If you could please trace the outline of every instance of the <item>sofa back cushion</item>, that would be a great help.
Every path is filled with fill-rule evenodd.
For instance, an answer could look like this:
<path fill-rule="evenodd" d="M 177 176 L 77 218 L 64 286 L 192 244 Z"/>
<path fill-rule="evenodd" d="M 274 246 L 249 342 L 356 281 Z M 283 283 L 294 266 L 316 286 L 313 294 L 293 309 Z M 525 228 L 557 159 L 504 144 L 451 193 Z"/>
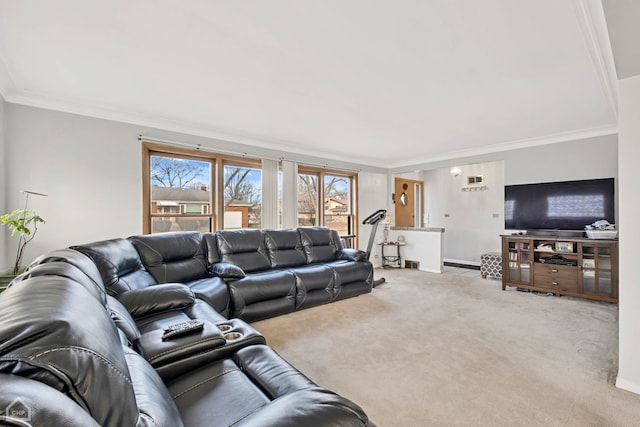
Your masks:
<path fill-rule="evenodd" d="M 253 229 L 244 229 L 240 230 L 222 230 L 217 232 L 217 241 L 220 257 L 220 261 L 237 265 L 246 273 L 250 272 L 267 270 L 271 268 L 271 263 L 265 246 L 263 234 L 261 230 Z"/>
<path fill-rule="evenodd" d="M 119 334 L 106 308 L 81 285 L 69 279 L 56 276 L 39 276 L 27 279 L 5 291 L 0 298 L 0 372 L 37 380 L 67 395 L 94 418 L 102 426 L 134 426 L 139 415 L 133 386 Z"/>
<path fill-rule="evenodd" d="M 264 235 L 265 243 L 272 268 L 279 268 L 306 265 L 307 261 L 300 238 L 300 233 L 295 229 L 287 229 L 285 230 L 265 230 Z"/>
<path fill-rule="evenodd" d="M 209 265 L 216 264 L 214 263 L 220 262 L 220 255 L 218 250 L 217 237 L 217 233 L 213 232 L 207 232 L 202 234 L 206 249 L 207 259 Z"/>
<path fill-rule="evenodd" d="M 309 264 L 332 261 L 336 260 L 336 253 L 343 248 L 339 237 L 336 231 L 327 227 L 302 227 L 298 229 L 306 258 Z"/>
<path fill-rule="evenodd" d="M 88 257 L 94 262 L 98 269 L 108 293 L 111 295 L 117 295 L 124 292 L 145 287 L 155 283 L 154 279 L 146 270 L 133 244 L 127 239 L 118 238 L 109 240 L 101 241 L 80 245 L 72 246 L 72 248 L 82 253 Z"/>
<path fill-rule="evenodd" d="M 74 267 L 85 276 L 90 282 L 94 284 L 97 290 L 104 292 L 105 288 L 100 272 L 93 261 L 83 254 L 75 250 L 68 248 L 63 249 L 58 249 L 50 251 L 36 258 L 29 266 L 27 270 L 30 270 L 39 265 L 54 262 L 62 262 Z"/>
<path fill-rule="evenodd" d="M 82 270 L 71 264 L 60 261 L 51 261 L 40 264 L 30 266 L 27 271 L 18 277 L 12 282 L 12 286 L 16 286 L 21 282 L 32 277 L 47 276 L 57 276 L 66 278 L 72 280 L 81 285 L 97 300 L 102 304 L 106 306 L 107 295 L 103 286 L 99 286 L 88 277 Z"/>
<path fill-rule="evenodd" d="M 133 236 L 129 238 L 138 252 L 145 267 L 158 283 L 167 283 L 172 282 L 181 283 L 209 277 L 206 249 L 201 232 L 172 232 Z"/>

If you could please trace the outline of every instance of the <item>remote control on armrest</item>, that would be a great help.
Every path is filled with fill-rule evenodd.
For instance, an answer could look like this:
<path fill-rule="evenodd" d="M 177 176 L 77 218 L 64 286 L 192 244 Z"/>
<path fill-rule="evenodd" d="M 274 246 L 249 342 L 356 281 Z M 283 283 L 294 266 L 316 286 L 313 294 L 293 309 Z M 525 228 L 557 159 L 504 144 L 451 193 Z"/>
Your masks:
<path fill-rule="evenodd" d="M 173 337 L 197 331 L 202 330 L 204 326 L 204 321 L 196 319 L 195 319 L 175 324 L 170 326 L 164 330 L 164 334 L 162 336 L 162 340 L 165 341 Z"/>

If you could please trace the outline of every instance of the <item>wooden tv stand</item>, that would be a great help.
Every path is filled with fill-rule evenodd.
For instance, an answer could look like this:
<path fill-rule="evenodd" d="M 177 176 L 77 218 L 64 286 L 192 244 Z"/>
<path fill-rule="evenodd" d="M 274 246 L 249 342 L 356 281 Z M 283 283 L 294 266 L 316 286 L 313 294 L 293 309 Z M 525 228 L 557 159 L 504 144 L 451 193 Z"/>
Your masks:
<path fill-rule="evenodd" d="M 530 235 L 502 235 L 502 289 L 505 290 L 507 286 L 515 286 L 519 288 L 552 293 L 557 296 L 566 295 L 610 302 L 618 302 L 618 241 L 571 237 L 538 236 Z"/>

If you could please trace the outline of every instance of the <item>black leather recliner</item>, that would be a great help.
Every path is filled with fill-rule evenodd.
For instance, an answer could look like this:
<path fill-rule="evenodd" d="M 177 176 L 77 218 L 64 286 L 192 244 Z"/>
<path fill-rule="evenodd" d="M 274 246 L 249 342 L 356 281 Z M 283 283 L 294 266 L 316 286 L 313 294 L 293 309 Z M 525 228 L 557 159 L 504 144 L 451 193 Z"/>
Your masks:
<path fill-rule="evenodd" d="M 365 426 L 369 422 L 362 410 L 352 402 L 316 385 L 262 343 L 264 338 L 240 319 L 220 319 L 220 313 L 209 318 L 211 308 L 187 286 L 175 283 L 134 288 L 115 297 L 107 294 L 97 267 L 90 259 L 75 250 L 64 249 L 42 256 L 0 296 L 0 410 L 19 408 L 14 412 L 0 414 L 0 422 L 11 425 L 63 426 L 267 426 L 322 426 L 326 425 Z M 164 341 L 161 336 L 167 323 L 192 318 L 188 310 L 201 310 L 197 315 L 205 323 L 202 329 Z"/>

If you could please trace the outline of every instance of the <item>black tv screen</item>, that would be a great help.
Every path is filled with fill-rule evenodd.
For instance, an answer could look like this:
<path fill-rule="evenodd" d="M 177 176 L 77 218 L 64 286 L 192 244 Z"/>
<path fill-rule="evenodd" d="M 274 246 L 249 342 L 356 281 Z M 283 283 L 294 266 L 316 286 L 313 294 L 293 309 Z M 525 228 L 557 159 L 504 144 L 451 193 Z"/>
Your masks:
<path fill-rule="evenodd" d="M 614 178 L 599 179 L 543 183 L 505 186 L 505 229 L 526 230 L 583 230 L 585 226 L 604 219 L 614 225 L 615 219 Z"/>

